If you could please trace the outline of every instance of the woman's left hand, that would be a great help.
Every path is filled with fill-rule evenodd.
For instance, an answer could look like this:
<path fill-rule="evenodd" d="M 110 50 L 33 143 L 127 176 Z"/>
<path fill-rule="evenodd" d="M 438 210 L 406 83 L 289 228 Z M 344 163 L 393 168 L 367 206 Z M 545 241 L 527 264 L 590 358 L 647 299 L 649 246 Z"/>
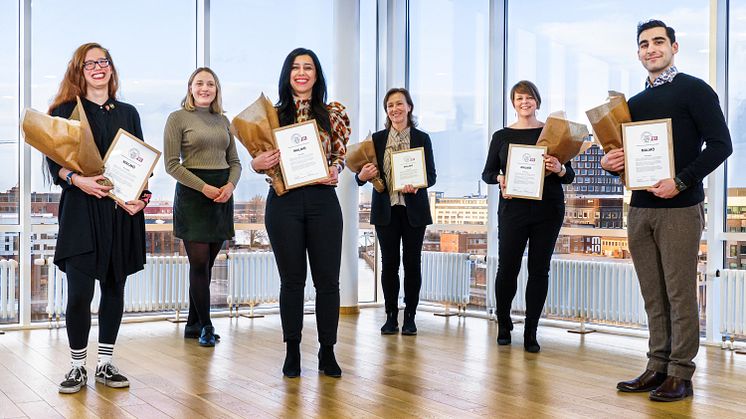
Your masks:
<path fill-rule="evenodd" d="M 324 185 L 327 185 L 334 186 L 338 184 L 338 179 L 339 171 L 337 165 L 332 165 L 334 166 L 329 166 L 328 171 L 329 175 L 327 179 L 321 180 L 317 183 Z"/>
<path fill-rule="evenodd" d="M 415 194 L 418 190 L 419 189 L 415 188 L 410 184 L 406 185 L 405 185 L 403 189 L 400 190 L 401 193 L 406 193 Z"/>
<path fill-rule="evenodd" d="M 213 201 L 217 203 L 224 203 L 228 201 L 231 197 L 235 187 L 230 181 L 223 186 L 219 189 L 219 193 L 217 197 Z"/>
<path fill-rule="evenodd" d="M 545 168 L 549 171 L 553 173 L 561 173 L 563 165 L 556 157 L 550 155 L 544 154 Z"/>
<path fill-rule="evenodd" d="M 123 204 L 119 203 L 117 204 L 129 214 L 133 216 L 145 208 L 146 204 L 141 200 L 137 199 L 139 200 L 129 201 Z"/>

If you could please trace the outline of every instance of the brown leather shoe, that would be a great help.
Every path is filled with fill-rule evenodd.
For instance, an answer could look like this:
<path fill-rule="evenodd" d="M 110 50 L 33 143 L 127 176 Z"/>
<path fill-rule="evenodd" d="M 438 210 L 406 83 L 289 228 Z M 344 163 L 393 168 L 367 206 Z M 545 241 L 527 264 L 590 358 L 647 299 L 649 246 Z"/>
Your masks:
<path fill-rule="evenodd" d="M 667 402 L 682 400 L 687 397 L 693 396 L 693 388 L 691 380 L 688 380 L 672 376 L 668 376 L 660 386 L 654 390 L 650 392 L 649 400 Z"/>
<path fill-rule="evenodd" d="M 667 374 L 653 371 L 648 369 L 639 376 L 631 380 L 619 382 L 617 385 L 617 390 L 624 392 L 647 392 L 657 388 L 667 379 Z"/>

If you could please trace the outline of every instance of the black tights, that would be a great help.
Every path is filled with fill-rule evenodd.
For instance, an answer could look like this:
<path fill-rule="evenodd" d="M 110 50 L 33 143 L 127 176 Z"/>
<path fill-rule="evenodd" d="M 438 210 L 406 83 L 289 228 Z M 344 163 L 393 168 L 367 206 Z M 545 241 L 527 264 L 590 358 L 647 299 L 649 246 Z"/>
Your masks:
<path fill-rule="evenodd" d="M 66 328 L 71 349 L 78 350 L 86 348 L 88 342 L 91 324 L 91 314 L 90 307 L 94 295 L 95 279 L 67 263 L 66 272 L 68 287 L 68 298 L 66 312 Z M 115 344 L 123 313 L 124 305 L 124 294 L 125 280 L 116 282 L 110 272 L 107 280 L 101 282 L 101 297 L 99 307 L 99 343 Z"/>
<path fill-rule="evenodd" d="M 189 292 L 190 300 L 187 326 L 198 324 L 202 327 L 212 325 L 210 317 L 210 292 L 211 272 L 216 258 L 222 247 L 223 242 L 205 242 L 183 241 L 190 265 L 189 272 L 190 285 Z"/>

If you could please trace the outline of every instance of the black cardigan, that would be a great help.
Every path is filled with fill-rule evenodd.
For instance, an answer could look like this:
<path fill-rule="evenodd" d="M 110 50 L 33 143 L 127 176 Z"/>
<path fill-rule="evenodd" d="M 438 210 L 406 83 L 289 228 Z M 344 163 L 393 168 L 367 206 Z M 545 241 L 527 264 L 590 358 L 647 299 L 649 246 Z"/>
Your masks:
<path fill-rule="evenodd" d="M 390 182 L 383 170 L 383 158 L 389 134 L 389 129 L 375 132 L 372 136 L 376 152 L 377 162 L 380 175 L 386 185 L 386 189 L 380 193 L 373 189 L 372 194 L 370 224 L 383 226 L 390 224 L 391 212 L 391 203 L 388 190 Z M 419 188 L 415 194 L 403 194 L 407 210 L 407 216 L 411 227 L 422 227 L 433 223 L 429 202 L 427 188 Z M 436 182 L 436 173 L 431 141 L 429 135 L 411 126 L 410 133 L 410 148 L 423 147 L 425 154 L 426 172 L 428 187 L 432 187 Z M 355 178 L 359 186 L 363 186 L 366 182 L 360 180 L 356 173 Z"/>
<path fill-rule="evenodd" d="M 78 188 L 67 184 L 66 179 L 58 177 L 61 166 L 47 158 L 50 173 L 54 183 L 62 188 L 59 206 L 59 229 L 56 246 L 54 262 L 64 273 L 68 264 L 102 282 L 109 279 L 121 281 L 131 274 L 143 269 L 145 261 L 145 235 L 144 216 L 142 211 L 131 217 L 124 209 L 116 207 L 114 201 L 109 198 L 100 199 L 87 194 Z M 111 99 L 101 106 L 85 99 L 81 99 L 87 117 L 90 123 L 93 136 L 100 153 L 103 157 L 111 144 L 118 129 L 122 128 L 139 138 L 143 137 L 138 113 L 134 107 Z M 52 110 L 50 115 L 69 118 L 75 108 L 76 102 L 67 102 Z"/>

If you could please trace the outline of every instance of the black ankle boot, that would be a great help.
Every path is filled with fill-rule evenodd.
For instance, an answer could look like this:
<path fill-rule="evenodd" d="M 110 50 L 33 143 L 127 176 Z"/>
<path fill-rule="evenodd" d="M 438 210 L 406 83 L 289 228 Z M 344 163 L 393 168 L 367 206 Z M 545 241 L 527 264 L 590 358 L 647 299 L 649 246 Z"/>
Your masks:
<path fill-rule="evenodd" d="M 385 323 L 381 328 L 381 335 L 390 335 L 399 333 L 398 316 L 398 309 L 397 311 L 387 312 L 387 319 Z"/>
<path fill-rule="evenodd" d="M 301 376 L 301 359 L 299 346 L 300 342 L 298 341 L 286 341 L 286 356 L 282 370 L 284 375 L 289 378 L 295 378 Z"/>
<path fill-rule="evenodd" d="M 498 318 L 498 328 L 497 345 L 511 345 L 511 332 L 513 329 L 513 324 L 511 319 L 509 317 L 505 318 Z"/>
<path fill-rule="evenodd" d="M 414 320 L 415 316 L 415 312 L 409 312 L 405 311 L 404 316 L 404 320 L 403 325 L 401 331 L 402 335 L 417 335 L 417 328 Z"/>
<path fill-rule="evenodd" d="M 341 369 L 336 360 L 333 349 L 333 345 L 322 345 L 319 350 L 319 370 L 323 372 L 327 376 L 338 378 L 341 377 L 342 373 Z"/>
<path fill-rule="evenodd" d="M 532 353 L 538 353 L 540 350 L 540 346 L 537 340 L 536 336 L 538 324 L 538 319 L 525 319 L 524 340 L 524 347 L 525 351 Z"/>

